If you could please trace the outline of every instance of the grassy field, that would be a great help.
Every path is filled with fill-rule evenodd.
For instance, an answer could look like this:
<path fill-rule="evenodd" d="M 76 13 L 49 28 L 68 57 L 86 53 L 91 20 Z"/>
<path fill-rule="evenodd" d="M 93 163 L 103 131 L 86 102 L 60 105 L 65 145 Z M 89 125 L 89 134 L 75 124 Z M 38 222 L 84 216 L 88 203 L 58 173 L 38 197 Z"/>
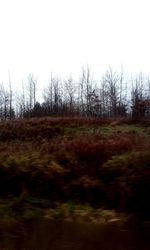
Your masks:
<path fill-rule="evenodd" d="M 35 118 L 33 119 L 8 121 L 0 123 L 0 215 L 6 218 L 9 216 L 21 216 L 25 218 L 44 216 L 50 218 L 61 218 L 97 222 L 119 220 L 119 215 L 132 216 L 142 221 L 150 220 L 150 197 L 149 199 L 150 188 L 150 121 L 146 120 L 139 120 L 126 118 L 117 120 L 109 119 L 63 118 Z"/>

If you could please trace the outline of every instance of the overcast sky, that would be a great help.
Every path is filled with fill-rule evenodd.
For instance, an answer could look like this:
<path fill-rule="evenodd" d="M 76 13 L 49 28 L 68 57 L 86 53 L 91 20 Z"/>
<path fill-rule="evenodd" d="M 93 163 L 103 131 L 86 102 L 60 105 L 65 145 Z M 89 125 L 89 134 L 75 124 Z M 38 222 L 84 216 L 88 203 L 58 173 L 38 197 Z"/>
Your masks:
<path fill-rule="evenodd" d="M 40 84 L 48 82 L 49 76 L 51 72 L 57 73 L 63 77 L 71 73 L 76 76 L 79 74 L 82 65 L 89 64 L 93 72 L 98 75 L 107 69 L 109 65 L 117 69 L 121 64 L 129 72 L 133 72 L 143 71 L 150 74 L 150 0 L 0 0 L 0 82 L 8 82 L 8 70 L 10 71 L 12 83 L 21 84 L 21 79 L 25 79 L 28 74 L 33 72 L 38 78 Z"/>

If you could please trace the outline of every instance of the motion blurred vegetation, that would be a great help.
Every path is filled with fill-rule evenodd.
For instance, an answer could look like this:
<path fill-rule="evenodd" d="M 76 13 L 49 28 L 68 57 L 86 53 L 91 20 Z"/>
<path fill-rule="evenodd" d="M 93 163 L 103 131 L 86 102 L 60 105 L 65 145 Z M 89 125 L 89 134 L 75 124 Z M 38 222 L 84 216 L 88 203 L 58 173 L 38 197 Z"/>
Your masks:
<path fill-rule="evenodd" d="M 101 208 L 131 215 L 141 221 L 150 220 L 150 202 L 149 198 L 150 186 L 150 154 L 149 150 L 150 144 L 150 121 L 132 118 L 114 119 L 81 118 L 77 117 L 71 118 L 48 118 L 42 118 L 22 119 L 0 122 L 0 214 L 14 214 L 30 216 L 36 214 L 41 215 L 50 211 L 56 217 L 63 217 L 64 213 L 69 213 L 73 212 L 76 205 L 89 206 L 96 209 Z M 66 212 L 61 208 L 62 204 L 77 204 L 75 205 L 68 205 Z"/>

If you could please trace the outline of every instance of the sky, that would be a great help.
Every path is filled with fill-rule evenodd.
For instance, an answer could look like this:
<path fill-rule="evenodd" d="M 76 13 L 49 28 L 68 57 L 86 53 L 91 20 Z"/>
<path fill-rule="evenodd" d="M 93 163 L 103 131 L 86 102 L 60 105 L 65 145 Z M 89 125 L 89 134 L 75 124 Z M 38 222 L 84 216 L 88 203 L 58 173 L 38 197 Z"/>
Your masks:
<path fill-rule="evenodd" d="M 37 77 L 39 86 L 42 86 L 48 83 L 49 77 L 52 72 L 61 76 L 66 77 L 71 74 L 76 77 L 80 74 L 82 66 L 88 64 L 94 74 L 98 77 L 110 66 L 117 69 L 122 65 L 126 71 L 133 73 L 142 71 L 150 75 L 150 16 L 149 12 L 150 8 L 150 0 L 0 0 L 0 82 L 8 83 L 8 72 L 10 72 L 12 85 L 19 86 L 26 80 L 29 73 L 33 73 Z"/>

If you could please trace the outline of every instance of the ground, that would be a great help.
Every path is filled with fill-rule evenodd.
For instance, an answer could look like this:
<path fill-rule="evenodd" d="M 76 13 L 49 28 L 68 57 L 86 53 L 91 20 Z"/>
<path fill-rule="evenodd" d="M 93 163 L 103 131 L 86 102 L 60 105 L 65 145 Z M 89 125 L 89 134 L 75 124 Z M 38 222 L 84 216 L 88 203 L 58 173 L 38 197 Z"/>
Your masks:
<path fill-rule="evenodd" d="M 0 213 L 2 217 L 20 216 L 27 218 L 43 216 L 58 219 L 63 218 L 69 220 L 85 220 L 93 222 L 111 222 L 116 221 L 120 223 L 121 219 L 134 217 L 144 221 L 150 218 L 149 214 L 150 204 L 149 198 L 150 184 L 150 154 L 149 150 L 150 142 L 150 120 L 140 120 L 128 118 L 120 119 L 68 118 L 46 118 L 36 118 L 8 121 L 0 123 Z"/>

